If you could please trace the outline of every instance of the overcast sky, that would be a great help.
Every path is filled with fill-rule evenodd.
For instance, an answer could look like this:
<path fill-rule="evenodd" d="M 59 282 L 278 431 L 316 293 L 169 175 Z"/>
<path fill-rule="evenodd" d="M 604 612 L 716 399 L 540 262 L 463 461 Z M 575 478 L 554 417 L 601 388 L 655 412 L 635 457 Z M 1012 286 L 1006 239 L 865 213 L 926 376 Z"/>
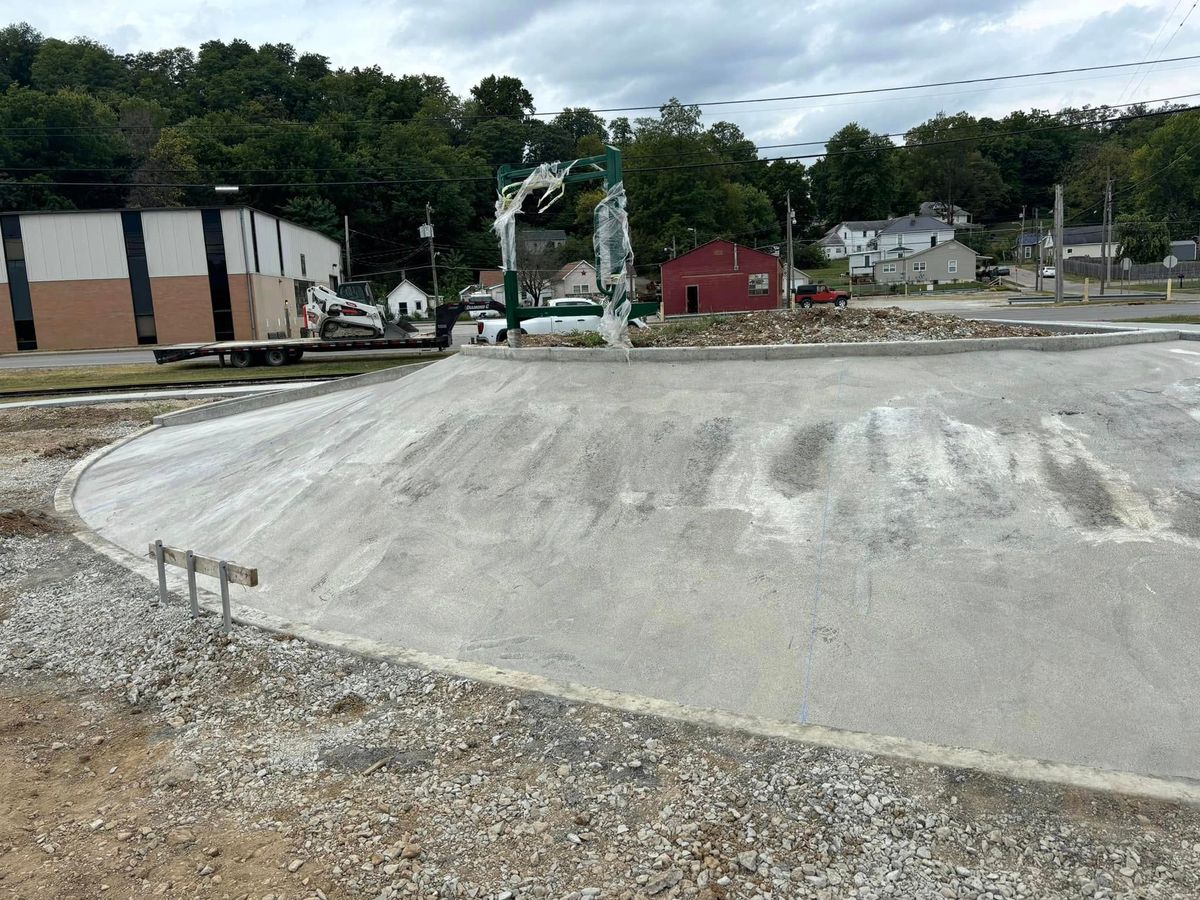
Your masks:
<path fill-rule="evenodd" d="M 590 0 L 342 0 L 204 0 L 186 5 L 154 0 L 88 1 L 41 0 L 38 4 L 8 4 L 8 20 L 26 19 L 49 37 L 90 36 L 121 52 L 198 45 L 211 38 L 287 43 L 328 56 L 335 66 L 379 66 L 396 74 L 427 72 L 440 75 L 461 95 L 487 73 L 518 75 L 532 92 L 539 112 L 584 105 L 594 108 L 657 104 L 672 96 L 688 102 L 780 96 L 903 85 L 1200 54 L 1200 10 L 1179 29 L 1192 0 L 1148 0 L 1127 3 L 1096 0 L 893 0 L 885 4 L 863 0 L 723 0 Z M 736 123 L 760 145 L 822 139 L 850 120 L 880 132 L 898 132 L 941 111 L 997 116 L 1016 108 L 1128 103 L 1200 91 L 1200 60 L 1159 66 L 876 96 L 771 103 L 706 109 L 706 123 L 723 119 Z M 771 154 L 817 152 L 815 147 L 764 152 Z"/>

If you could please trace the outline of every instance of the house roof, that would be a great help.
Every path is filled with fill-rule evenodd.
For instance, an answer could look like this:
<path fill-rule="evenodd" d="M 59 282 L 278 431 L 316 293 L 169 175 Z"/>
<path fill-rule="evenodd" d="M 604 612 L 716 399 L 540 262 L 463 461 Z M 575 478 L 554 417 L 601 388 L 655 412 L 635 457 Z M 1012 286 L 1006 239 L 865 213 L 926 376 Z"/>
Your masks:
<path fill-rule="evenodd" d="M 939 201 L 926 201 L 919 204 L 918 213 L 923 216 L 930 216 L 936 218 L 938 213 L 942 212 L 945 204 Z M 969 215 L 968 211 L 961 207 L 955 204 L 951 204 L 952 215 L 961 213 L 965 215 Z"/>
<path fill-rule="evenodd" d="M 591 263 L 585 260 L 578 260 L 566 264 L 556 273 L 555 279 L 561 281 L 575 270 L 581 266 L 593 267 Z"/>
<path fill-rule="evenodd" d="M 782 268 L 782 260 L 774 254 L 758 249 L 751 248 L 725 239 L 718 238 L 707 241 L 692 250 L 681 254 L 674 259 L 668 260 L 661 265 L 662 269 L 680 262 L 706 249 L 715 244 L 723 244 L 730 247 L 736 247 L 739 253 L 749 254 L 763 257 L 772 261 L 778 266 Z"/>
<path fill-rule="evenodd" d="M 503 271 L 499 269 L 494 269 L 490 270 L 479 270 L 479 284 L 485 290 L 503 283 Z"/>
<path fill-rule="evenodd" d="M 904 216 L 893 219 L 881 229 L 881 234 L 892 234 L 912 232 L 923 232 L 952 230 L 952 226 L 939 219 L 923 215 L 916 216 Z"/>
<path fill-rule="evenodd" d="M 901 260 L 906 261 L 912 260 L 935 251 L 941 250 L 952 245 L 958 246 L 964 251 L 972 256 L 977 256 L 976 251 L 956 240 L 942 242 L 937 245 L 932 247 L 928 247 L 904 257 L 882 259 L 873 264 L 876 266 L 886 263 L 891 264 Z"/>
<path fill-rule="evenodd" d="M 883 228 L 891 221 L 886 219 L 884 220 L 866 220 L 846 221 L 839 224 L 844 227 L 852 231 L 873 230 L 877 231 Z"/>
<path fill-rule="evenodd" d="M 844 242 L 838 233 L 838 229 L 841 225 L 835 225 L 829 229 L 821 239 L 817 241 L 818 246 L 844 246 Z"/>
<path fill-rule="evenodd" d="M 407 279 L 405 278 L 388 292 L 388 297 L 390 297 L 406 285 L 417 291 L 427 298 L 428 298 L 429 294 Z"/>
<path fill-rule="evenodd" d="M 1063 245 L 1094 244 L 1103 243 L 1103 225 L 1084 225 L 1082 226 L 1069 226 L 1063 228 Z"/>

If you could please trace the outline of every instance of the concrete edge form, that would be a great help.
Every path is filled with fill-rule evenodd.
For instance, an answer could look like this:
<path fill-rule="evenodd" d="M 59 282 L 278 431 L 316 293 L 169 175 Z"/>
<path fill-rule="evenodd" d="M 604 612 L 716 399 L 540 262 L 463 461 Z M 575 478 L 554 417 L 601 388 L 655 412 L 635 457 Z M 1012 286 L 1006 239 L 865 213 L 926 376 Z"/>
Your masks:
<path fill-rule="evenodd" d="M 547 347 L 516 348 L 474 345 L 464 347 L 460 352 L 470 356 L 521 361 L 597 362 L 687 362 L 741 360 L 781 360 L 838 357 L 903 357 L 1003 350 L 1033 350 L 1047 352 L 1065 352 L 1141 343 L 1161 342 L 1179 339 L 1180 332 L 1167 329 L 1141 330 L 1127 328 L 1113 331 L 1063 334 L 1041 337 L 1017 337 L 943 340 L 808 344 L 755 345 L 712 347 L 597 348 Z"/>
<path fill-rule="evenodd" d="M 637 715 L 650 715 L 691 725 L 804 743 L 839 750 L 890 757 L 927 765 L 976 771 L 993 776 L 1151 799 L 1166 802 L 1200 805 L 1200 781 L 1116 771 L 968 748 L 945 746 L 909 739 L 771 719 L 687 705 L 634 694 L 598 688 L 474 662 L 444 657 L 287 620 L 240 603 L 232 604 L 233 621 L 342 652 L 392 664 L 424 669 L 526 692 L 538 693 Z M 122 446 L 162 426 L 155 424 L 99 449 L 76 463 L 64 476 L 55 491 L 54 508 L 78 541 L 157 585 L 157 566 L 98 535 L 86 524 L 74 507 L 73 498 L 79 479 L 97 461 Z M 207 588 L 198 587 L 203 612 L 220 618 L 220 598 Z M 186 574 L 168 569 L 168 589 L 181 598 L 187 591 Z"/>
<path fill-rule="evenodd" d="M 279 405 L 288 402 L 398 379 L 434 363 L 437 359 L 421 362 L 404 364 L 354 376 L 350 376 L 290 390 L 277 390 L 249 397 L 231 399 L 198 407 L 180 410 L 153 417 L 154 425 L 173 426 L 208 421 L 244 412 L 254 411 Z"/>

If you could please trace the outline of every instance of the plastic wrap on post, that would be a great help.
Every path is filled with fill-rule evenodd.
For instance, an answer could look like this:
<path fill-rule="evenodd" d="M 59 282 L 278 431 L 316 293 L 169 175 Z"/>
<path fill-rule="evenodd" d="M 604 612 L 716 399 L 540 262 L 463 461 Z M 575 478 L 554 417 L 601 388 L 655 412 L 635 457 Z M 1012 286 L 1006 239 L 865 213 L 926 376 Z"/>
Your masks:
<path fill-rule="evenodd" d="M 606 296 L 599 330 L 610 346 L 629 347 L 628 324 L 631 303 L 628 293 L 628 267 L 633 258 L 626 207 L 626 196 L 622 181 L 607 189 L 605 198 L 596 206 L 594 217 L 594 246 L 597 263 L 597 278 L 601 280 L 600 286 Z"/>
<path fill-rule="evenodd" d="M 516 216 L 520 213 L 525 200 L 531 193 L 540 190 L 545 191 L 538 205 L 538 211 L 543 212 L 561 197 L 565 189 L 563 181 L 576 162 L 566 162 L 542 163 L 517 186 L 515 191 L 506 190 L 499 193 L 495 206 L 496 213 L 493 229 L 499 241 L 502 255 L 502 266 L 504 270 L 515 271 L 517 267 L 516 248 Z"/>

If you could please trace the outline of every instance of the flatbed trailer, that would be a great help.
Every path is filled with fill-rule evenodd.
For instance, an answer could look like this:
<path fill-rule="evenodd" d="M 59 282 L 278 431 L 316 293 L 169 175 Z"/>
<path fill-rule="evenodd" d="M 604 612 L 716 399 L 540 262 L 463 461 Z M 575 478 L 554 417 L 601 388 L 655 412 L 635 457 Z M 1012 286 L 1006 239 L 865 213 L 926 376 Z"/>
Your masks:
<path fill-rule="evenodd" d="M 378 338 L 323 340 L 318 338 L 282 339 L 251 341 L 226 341 L 207 343 L 174 345 L 154 348 L 156 362 L 160 364 L 203 358 L 217 357 L 221 366 L 229 365 L 235 368 L 245 368 L 258 365 L 281 366 L 297 362 L 307 353 L 382 350 L 444 351 L 450 343 L 446 336 L 431 334 L 402 338 Z"/>
<path fill-rule="evenodd" d="M 369 338 L 349 338 L 332 340 L 319 338 L 277 339 L 242 341 L 238 340 L 176 345 L 154 348 L 156 362 L 161 364 L 215 356 L 223 367 L 227 363 L 236 369 L 260 365 L 282 366 L 297 362 L 307 353 L 383 350 L 444 351 L 452 344 L 453 326 L 466 304 L 445 304 L 436 309 L 434 331 L 422 333 L 405 326 L 410 331 Z M 388 331 L 401 331 L 389 324 Z"/>

